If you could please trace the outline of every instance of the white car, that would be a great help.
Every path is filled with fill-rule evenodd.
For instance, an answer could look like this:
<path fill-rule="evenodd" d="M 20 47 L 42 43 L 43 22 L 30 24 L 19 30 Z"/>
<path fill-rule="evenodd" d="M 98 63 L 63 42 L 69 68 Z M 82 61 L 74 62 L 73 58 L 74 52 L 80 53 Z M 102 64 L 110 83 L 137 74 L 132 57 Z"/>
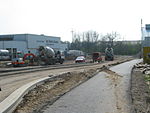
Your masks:
<path fill-rule="evenodd" d="M 83 56 L 79 56 L 75 59 L 75 63 L 84 63 L 85 61 L 85 57 Z"/>

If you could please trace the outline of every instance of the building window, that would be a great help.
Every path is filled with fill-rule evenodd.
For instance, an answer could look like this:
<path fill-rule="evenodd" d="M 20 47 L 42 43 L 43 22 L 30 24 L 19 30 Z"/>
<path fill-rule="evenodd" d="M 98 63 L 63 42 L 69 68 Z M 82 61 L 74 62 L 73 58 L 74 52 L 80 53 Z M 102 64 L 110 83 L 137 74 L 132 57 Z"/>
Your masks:
<path fill-rule="evenodd" d="M 7 37 L 9 38 L 5 37 L 7 38 L 0 38 L 0 41 L 12 41 L 14 39 L 10 37 L 11 38 Z"/>

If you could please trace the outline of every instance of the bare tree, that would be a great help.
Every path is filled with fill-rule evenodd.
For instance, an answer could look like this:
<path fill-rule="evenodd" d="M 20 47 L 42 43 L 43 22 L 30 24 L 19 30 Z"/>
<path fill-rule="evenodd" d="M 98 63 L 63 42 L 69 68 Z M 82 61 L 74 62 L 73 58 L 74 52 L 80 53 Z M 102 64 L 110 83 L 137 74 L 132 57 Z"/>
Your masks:
<path fill-rule="evenodd" d="M 116 40 L 121 37 L 120 36 L 117 32 L 113 32 L 111 33 L 107 33 L 105 37 L 106 37 L 107 40 L 108 38 L 109 43 L 111 46 L 112 48 L 114 45 L 114 40 Z"/>
<path fill-rule="evenodd" d="M 96 42 L 98 41 L 99 35 L 95 30 L 93 33 L 93 41 Z"/>

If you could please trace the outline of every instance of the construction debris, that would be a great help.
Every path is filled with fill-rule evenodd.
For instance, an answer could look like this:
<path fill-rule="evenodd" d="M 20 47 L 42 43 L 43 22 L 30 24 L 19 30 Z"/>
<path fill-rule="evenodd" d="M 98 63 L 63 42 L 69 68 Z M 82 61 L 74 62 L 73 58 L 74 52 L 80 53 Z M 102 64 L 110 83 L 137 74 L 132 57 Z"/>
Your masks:
<path fill-rule="evenodd" d="M 139 70 L 144 74 L 150 74 L 150 65 L 148 64 L 138 63 L 140 64 L 136 64 L 134 67 L 134 68 L 138 68 L 138 70 Z"/>

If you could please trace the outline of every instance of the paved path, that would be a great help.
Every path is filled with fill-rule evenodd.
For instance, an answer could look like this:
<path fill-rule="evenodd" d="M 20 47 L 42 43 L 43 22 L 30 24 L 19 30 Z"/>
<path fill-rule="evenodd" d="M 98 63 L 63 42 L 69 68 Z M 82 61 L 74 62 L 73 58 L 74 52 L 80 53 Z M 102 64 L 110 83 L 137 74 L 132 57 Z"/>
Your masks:
<path fill-rule="evenodd" d="M 45 113 L 129 113 L 130 109 L 129 105 L 129 101 L 128 92 L 127 93 L 129 87 L 130 73 L 133 66 L 135 64 L 141 61 L 139 60 L 135 60 L 128 62 L 112 67 L 110 70 L 114 71 L 120 75 L 123 76 L 118 79 L 120 81 L 114 81 L 117 82 L 114 86 L 112 80 L 114 79 L 110 79 L 112 75 L 108 74 L 109 73 L 102 72 L 97 75 L 81 85 L 68 93 L 55 102 L 53 105 L 46 107 L 48 108 L 42 111 Z"/>

